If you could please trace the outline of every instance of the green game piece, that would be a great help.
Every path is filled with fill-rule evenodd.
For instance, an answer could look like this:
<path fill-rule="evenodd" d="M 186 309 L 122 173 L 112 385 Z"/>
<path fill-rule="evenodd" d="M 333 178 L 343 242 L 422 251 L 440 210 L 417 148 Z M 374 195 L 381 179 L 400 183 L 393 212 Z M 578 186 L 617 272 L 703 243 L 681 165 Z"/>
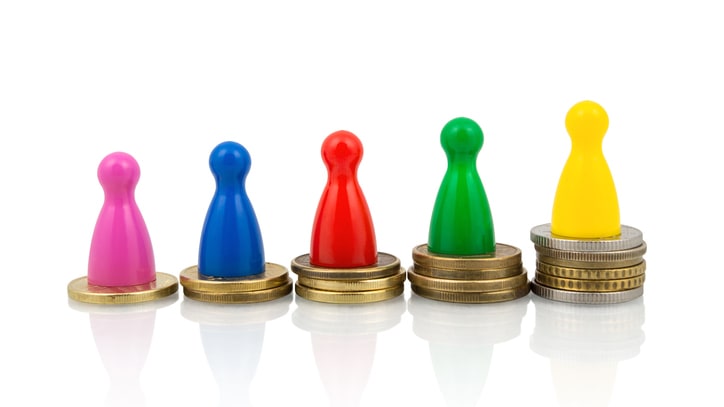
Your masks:
<path fill-rule="evenodd" d="M 441 143 L 448 160 L 448 167 L 438 192 L 431 220 L 428 243 L 429 252 L 450 255 L 482 255 L 495 252 L 495 242 L 493 222 L 486 194 L 476 167 L 476 160 L 483 144 L 483 131 L 472 119 L 461 117 L 448 121 L 441 133 Z"/>

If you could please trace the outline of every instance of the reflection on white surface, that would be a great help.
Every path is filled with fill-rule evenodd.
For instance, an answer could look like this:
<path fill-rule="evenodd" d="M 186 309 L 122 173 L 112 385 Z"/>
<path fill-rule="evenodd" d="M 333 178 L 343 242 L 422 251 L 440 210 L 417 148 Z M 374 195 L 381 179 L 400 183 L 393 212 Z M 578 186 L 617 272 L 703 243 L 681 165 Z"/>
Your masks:
<path fill-rule="evenodd" d="M 327 392 L 331 406 L 358 406 L 369 378 L 374 358 L 377 334 L 393 327 L 399 323 L 405 310 L 405 302 L 402 295 L 390 300 L 367 304 L 329 304 L 309 301 L 297 296 L 296 300 L 297 308 L 292 316 L 295 326 L 311 333 L 312 346 L 317 367 L 324 387 Z"/>
<path fill-rule="evenodd" d="M 100 357 L 108 375 L 110 383 L 109 390 L 105 404 L 109 406 L 145 406 L 145 397 L 140 384 L 140 374 L 148 355 L 154 330 L 156 310 L 171 304 L 177 300 L 179 295 L 175 294 L 163 299 L 139 304 L 107 305 L 88 304 L 69 300 L 69 306 L 80 312 L 85 312 L 89 314 L 91 329 Z"/>
<path fill-rule="evenodd" d="M 529 296 L 514 301 L 490 304 L 457 304 L 430 300 L 413 293 L 410 298 L 408 308 L 413 317 L 413 331 L 419 337 L 428 341 L 433 368 L 442 394 L 448 406 L 472 406 L 477 405 L 488 376 L 494 345 L 510 340 L 520 335 L 522 319 L 526 314 Z"/>
<path fill-rule="evenodd" d="M 582 405 L 607 406 L 613 393 L 618 362 L 637 356 L 645 339 L 642 327 L 645 319 L 645 310 L 642 296 L 628 303 L 601 306 L 571 304 L 551 301 L 540 297 L 535 297 L 536 321 L 535 328 L 530 341 L 531 349 L 538 354 L 550 358 L 553 383 L 560 406 L 578 406 Z"/>
<path fill-rule="evenodd" d="M 266 323 L 287 314 L 291 300 L 291 295 L 273 301 L 253 304 L 217 304 L 201 302 L 185 298 L 181 305 L 181 313 L 186 319 L 199 323 L 201 340 L 208 363 L 219 388 L 219 406 L 251 406 L 250 395 L 250 386 L 256 372 L 262 350 Z"/>

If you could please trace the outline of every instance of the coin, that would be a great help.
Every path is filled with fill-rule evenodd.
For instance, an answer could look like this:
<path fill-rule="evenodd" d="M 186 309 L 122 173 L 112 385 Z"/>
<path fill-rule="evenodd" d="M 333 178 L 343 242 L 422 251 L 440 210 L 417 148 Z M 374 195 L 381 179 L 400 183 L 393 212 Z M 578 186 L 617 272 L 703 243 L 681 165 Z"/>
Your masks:
<path fill-rule="evenodd" d="M 510 277 L 520 274 L 523 269 L 522 263 L 508 268 L 481 269 L 479 270 L 453 270 L 429 267 L 416 264 L 411 268 L 416 274 L 429 277 L 452 280 L 486 280 Z"/>
<path fill-rule="evenodd" d="M 635 228 L 621 224 L 621 232 L 619 236 L 609 238 L 591 239 L 576 239 L 556 236 L 551 233 L 551 223 L 547 224 L 539 225 L 531 229 L 530 233 L 530 237 L 533 243 L 539 246 L 566 251 L 583 251 L 587 252 L 616 251 L 630 249 L 640 246 L 643 242 L 643 236 L 641 231 Z"/>
<path fill-rule="evenodd" d="M 370 266 L 351 268 L 332 268 L 315 266 L 310 263 L 310 258 L 309 254 L 302 255 L 294 259 L 291 264 L 292 271 L 300 276 L 317 279 L 338 280 L 343 280 L 347 279 L 352 280 L 372 279 L 392 276 L 398 273 L 401 266 L 399 259 L 392 255 L 386 253 L 378 252 L 378 262 Z"/>
<path fill-rule="evenodd" d="M 425 288 L 412 284 L 412 291 L 425 298 L 441 301 L 459 303 L 488 303 L 508 301 L 523 297 L 529 293 L 529 285 L 526 281 L 526 283 L 518 287 L 512 289 L 490 292 L 455 292 L 435 290 Z"/>
<path fill-rule="evenodd" d="M 560 259 L 542 255 L 539 252 L 536 257 L 539 263 L 545 263 L 554 266 L 573 268 L 588 269 L 594 270 L 597 269 L 608 269 L 632 267 L 643 262 L 644 260 L 642 256 L 632 258 L 627 260 L 602 262 L 590 261 L 577 261 Z"/>
<path fill-rule="evenodd" d="M 615 268 L 593 269 L 563 267 L 557 266 L 539 261 L 536 264 L 537 271 L 551 276 L 584 280 L 603 280 L 620 279 L 634 277 L 644 274 L 646 267 L 645 260 L 631 267 Z"/>
<path fill-rule="evenodd" d="M 403 293 L 404 289 L 404 284 L 399 284 L 398 286 L 379 290 L 362 291 L 354 292 L 342 292 L 319 290 L 303 286 L 297 282 L 295 285 L 295 292 L 300 296 L 306 299 L 313 301 L 338 304 L 355 304 L 377 302 L 393 298 Z"/>
<path fill-rule="evenodd" d="M 197 266 L 193 266 L 183 270 L 180 274 L 180 282 L 183 287 L 196 292 L 223 293 L 232 293 L 254 291 L 262 290 L 280 286 L 284 284 L 288 281 L 288 272 L 286 268 L 280 265 L 272 263 L 265 263 L 265 269 L 262 273 L 238 278 L 211 278 L 200 275 Z"/>
<path fill-rule="evenodd" d="M 442 279 L 429 277 L 415 273 L 412 267 L 408 273 L 408 278 L 412 284 L 422 288 L 439 291 L 460 292 L 469 293 L 492 292 L 512 289 L 527 283 L 527 272 L 524 268 L 520 274 L 511 277 L 487 280 L 456 280 Z"/>
<path fill-rule="evenodd" d="M 299 275 L 297 280 L 300 285 L 310 288 L 326 291 L 351 292 L 377 290 L 389 288 L 399 285 L 405 281 L 405 269 L 400 267 L 399 272 L 392 276 L 373 279 L 351 280 L 347 279 L 343 280 L 337 280 L 315 279 Z"/>
<path fill-rule="evenodd" d="M 642 257 L 646 252 L 647 247 L 645 242 L 640 245 L 631 249 L 612 251 L 603 251 L 599 252 L 581 251 L 568 251 L 549 248 L 535 245 L 536 252 L 541 255 L 563 260 L 606 263 L 610 262 L 629 261 L 632 259 Z"/>
<path fill-rule="evenodd" d="M 429 251 L 427 244 L 422 244 L 414 248 L 412 256 L 415 263 L 425 267 L 430 268 L 453 270 L 473 270 L 492 269 L 509 268 L 521 264 L 521 250 L 513 246 L 497 243 L 495 252 L 487 255 L 471 256 L 460 256 L 437 254 Z"/>
<path fill-rule="evenodd" d="M 287 275 L 287 282 L 279 286 L 267 289 L 253 291 L 229 293 L 194 291 L 188 288 L 184 287 L 184 295 L 194 300 L 212 303 L 239 304 L 246 304 L 270 301 L 284 296 L 291 293 L 293 281 Z"/>
<path fill-rule="evenodd" d="M 615 304 L 629 301 L 641 296 L 643 293 L 643 286 L 629 290 L 612 292 L 585 292 L 569 291 L 549 288 L 532 281 L 530 285 L 533 292 L 537 295 L 551 300 L 571 303 L 586 304 Z"/>
<path fill-rule="evenodd" d="M 131 304 L 159 299 L 170 295 L 174 293 L 178 290 L 178 283 L 176 277 L 169 274 L 156 272 L 156 280 L 146 284 L 127 286 L 107 287 L 88 284 L 87 277 L 78 278 L 70 282 L 67 287 L 68 297 L 74 300 L 87 303 L 100 304 Z"/>
<path fill-rule="evenodd" d="M 540 284 L 552 288 L 571 291 L 600 292 L 607 292 L 622 291 L 636 288 L 644 284 L 645 278 L 645 273 L 639 276 L 623 279 L 601 280 L 584 280 L 556 277 L 550 276 L 546 274 L 536 273 L 535 277 L 535 281 Z"/>

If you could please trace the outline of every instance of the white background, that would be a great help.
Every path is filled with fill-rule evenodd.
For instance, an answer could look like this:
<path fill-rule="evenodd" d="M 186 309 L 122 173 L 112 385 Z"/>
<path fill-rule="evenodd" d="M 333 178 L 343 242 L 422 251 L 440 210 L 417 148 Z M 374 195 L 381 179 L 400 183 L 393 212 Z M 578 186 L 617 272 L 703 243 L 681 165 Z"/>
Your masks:
<path fill-rule="evenodd" d="M 479 2 L 381 1 L 20 1 L 0 1 L 0 245 L 5 270 L 0 298 L 2 323 L 0 361 L 2 405 L 212 405 L 446 405 L 581 405 L 586 396 L 590 405 L 721 405 L 722 355 L 721 311 L 722 161 L 721 139 L 724 135 L 723 12 L 715 1 L 493 1 Z M 622 223 L 641 229 L 649 246 L 646 292 L 642 301 L 606 311 L 528 300 L 505 306 L 456 307 L 424 302 L 415 316 L 408 309 L 409 285 L 404 300 L 368 310 L 315 307 L 296 300 L 267 308 L 204 309 L 188 318 L 182 298 L 146 315 L 146 331 L 116 315 L 70 309 L 65 284 L 86 272 L 90 239 L 103 196 L 95 175 L 98 163 L 108 152 L 126 151 L 138 159 L 142 173 L 136 196 L 154 242 L 157 270 L 175 274 L 196 262 L 201 227 L 214 187 L 207 155 L 222 140 L 244 143 L 253 158 L 247 187 L 262 229 L 268 261 L 284 264 L 308 250 L 312 219 L 327 176 L 318 150 L 325 136 L 341 128 L 358 134 L 366 150 L 358 173 L 375 223 L 379 250 L 395 254 L 410 266 L 412 247 L 426 241 L 430 214 L 446 166 L 438 131 L 454 116 L 470 116 L 482 126 L 486 141 L 477 163 L 494 215 L 497 241 L 520 247 L 532 277 L 535 255 L 527 234 L 534 225 L 549 222 L 555 187 L 570 146 L 563 122 L 568 108 L 582 99 L 596 100 L 606 108 L 611 122 L 603 147 L 618 189 Z M 212 313 L 226 343 L 212 348 L 223 362 L 209 363 L 199 334 L 206 314 Z M 426 318 L 438 321 L 451 350 L 440 353 L 438 343 L 412 330 Z M 118 340 L 127 331 L 150 340 L 145 347 Z M 551 337 L 555 351 L 537 352 L 532 344 Z M 111 319 L 107 329 L 91 331 L 90 320 Z M 544 330 L 542 310 L 559 325 Z M 240 349 L 248 353 L 246 362 L 232 356 Z M 432 361 L 441 354 L 452 366 Z M 334 362 L 338 353 L 354 360 Z M 307 317 L 322 326 L 299 323 Z M 254 321 L 255 333 L 243 331 Z"/>

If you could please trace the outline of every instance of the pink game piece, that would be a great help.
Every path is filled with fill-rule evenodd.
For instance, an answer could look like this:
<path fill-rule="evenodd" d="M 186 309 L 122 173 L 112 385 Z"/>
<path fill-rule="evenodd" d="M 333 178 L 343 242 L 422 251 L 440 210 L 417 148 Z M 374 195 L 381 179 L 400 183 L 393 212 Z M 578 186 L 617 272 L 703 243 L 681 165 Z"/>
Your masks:
<path fill-rule="evenodd" d="M 109 287 L 138 285 L 153 282 L 156 278 L 154 256 L 151 241 L 143 218 L 134 198 L 134 191 L 140 176 L 140 168 L 135 159 L 127 153 L 117 152 L 104 157 L 98 168 L 97 175 L 105 194 L 105 201 L 98 217 L 92 239 L 88 267 L 88 284 Z"/>

